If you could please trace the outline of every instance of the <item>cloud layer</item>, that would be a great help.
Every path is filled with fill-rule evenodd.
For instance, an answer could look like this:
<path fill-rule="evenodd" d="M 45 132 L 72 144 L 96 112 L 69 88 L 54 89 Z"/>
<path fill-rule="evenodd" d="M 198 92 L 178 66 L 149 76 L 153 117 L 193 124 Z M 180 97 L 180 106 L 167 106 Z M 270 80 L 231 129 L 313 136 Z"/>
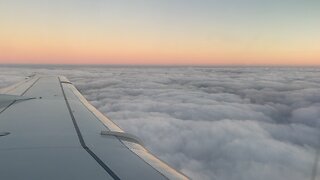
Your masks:
<path fill-rule="evenodd" d="M 52 74 L 61 74 L 67 76 L 87 98 L 96 107 L 126 131 L 134 134 L 141 138 L 152 152 L 173 166 L 194 179 L 262 180 L 266 179 L 311 179 L 312 171 L 315 162 L 316 152 L 319 146 L 320 114 L 320 68 L 287 68 L 249 67 L 236 68 L 168 67 L 157 68 L 153 67 L 146 68 L 138 67 L 60 67 L 0 67 L 0 87 L 4 87 L 19 80 L 33 72 Z"/>

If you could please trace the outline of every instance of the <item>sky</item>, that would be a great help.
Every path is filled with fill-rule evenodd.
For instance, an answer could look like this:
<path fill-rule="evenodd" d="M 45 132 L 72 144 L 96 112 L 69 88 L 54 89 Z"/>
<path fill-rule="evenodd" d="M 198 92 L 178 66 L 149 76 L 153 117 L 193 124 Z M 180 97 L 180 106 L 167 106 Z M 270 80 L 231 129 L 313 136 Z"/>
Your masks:
<path fill-rule="evenodd" d="M 320 65 L 320 1 L 315 0 L 185 0 L 62 0 L 0 0 L 0 63 L 42 64 L 162 64 L 237 65 Z"/>

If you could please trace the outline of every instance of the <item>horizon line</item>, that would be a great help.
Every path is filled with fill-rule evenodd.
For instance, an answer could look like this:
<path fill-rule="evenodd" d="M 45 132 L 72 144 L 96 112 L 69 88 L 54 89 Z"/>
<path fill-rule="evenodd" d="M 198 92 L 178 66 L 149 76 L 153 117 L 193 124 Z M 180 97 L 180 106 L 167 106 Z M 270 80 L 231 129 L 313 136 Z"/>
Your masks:
<path fill-rule="evenodd" d="M 306 65 L 300 64 L 113 64 L 109 63 L 103 64 L 96 63 L 88 64 L 82 63 L 84 64 L 76 64 L 68 63 L 64 64 L 54 63 L 0 63 L 0 66 L 52 66 L 100 66 L 121 67 L 128 67 L 126 66 L 133 67 L 184 67 L 320 67 L 320 64 L 304 64 Z"/>

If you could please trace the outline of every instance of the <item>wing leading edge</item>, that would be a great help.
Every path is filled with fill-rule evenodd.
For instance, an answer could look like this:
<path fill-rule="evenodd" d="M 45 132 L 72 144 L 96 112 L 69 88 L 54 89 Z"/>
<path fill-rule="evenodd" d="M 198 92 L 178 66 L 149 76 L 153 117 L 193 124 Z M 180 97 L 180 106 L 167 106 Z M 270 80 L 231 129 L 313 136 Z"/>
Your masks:
<path fill-rule="evenodd" d="M 136 136 L 124 132 L 119 127 L 90 104 L 72 84 L 68 79 L 62 76 L 33 76 L 18 84 L 7 88 L 0 91 L 3 98 L 7 100 L 0 108 L 0 132 L 10 133 L 0 137 L 0 179 L 113 179 L 188 179 L 186 176 L 178 172 L 150 153 Z M 19 102 L 19 98 L 28 99 Z"/>

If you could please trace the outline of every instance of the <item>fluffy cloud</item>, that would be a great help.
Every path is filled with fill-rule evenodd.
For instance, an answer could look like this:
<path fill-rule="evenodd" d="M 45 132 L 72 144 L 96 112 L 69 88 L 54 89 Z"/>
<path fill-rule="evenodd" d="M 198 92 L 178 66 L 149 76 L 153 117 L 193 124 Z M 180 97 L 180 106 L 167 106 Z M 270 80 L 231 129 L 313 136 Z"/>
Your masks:
<path fill-rule="evenodd" d="M 145 68 L 139 67 L 60 67 L 1 67 L 1 75 L 0 88 L 16 81 L 33 72 L 49 74 L 61 74 L 67 76 L 86 97 L 95 106 L 123 128 L 124 130 L 140 137 L 152 152 L 176 168 L 195 179 L 241 179 L 245 180 L 270 179 L 310 179 L 316 158 L 316 152 L 319 146 L 320 128 L 320 69 L 314 68 L 286 68 L 248 67 L 237 68 L 167 67 L 158 68 L 152 67 Z"/>

